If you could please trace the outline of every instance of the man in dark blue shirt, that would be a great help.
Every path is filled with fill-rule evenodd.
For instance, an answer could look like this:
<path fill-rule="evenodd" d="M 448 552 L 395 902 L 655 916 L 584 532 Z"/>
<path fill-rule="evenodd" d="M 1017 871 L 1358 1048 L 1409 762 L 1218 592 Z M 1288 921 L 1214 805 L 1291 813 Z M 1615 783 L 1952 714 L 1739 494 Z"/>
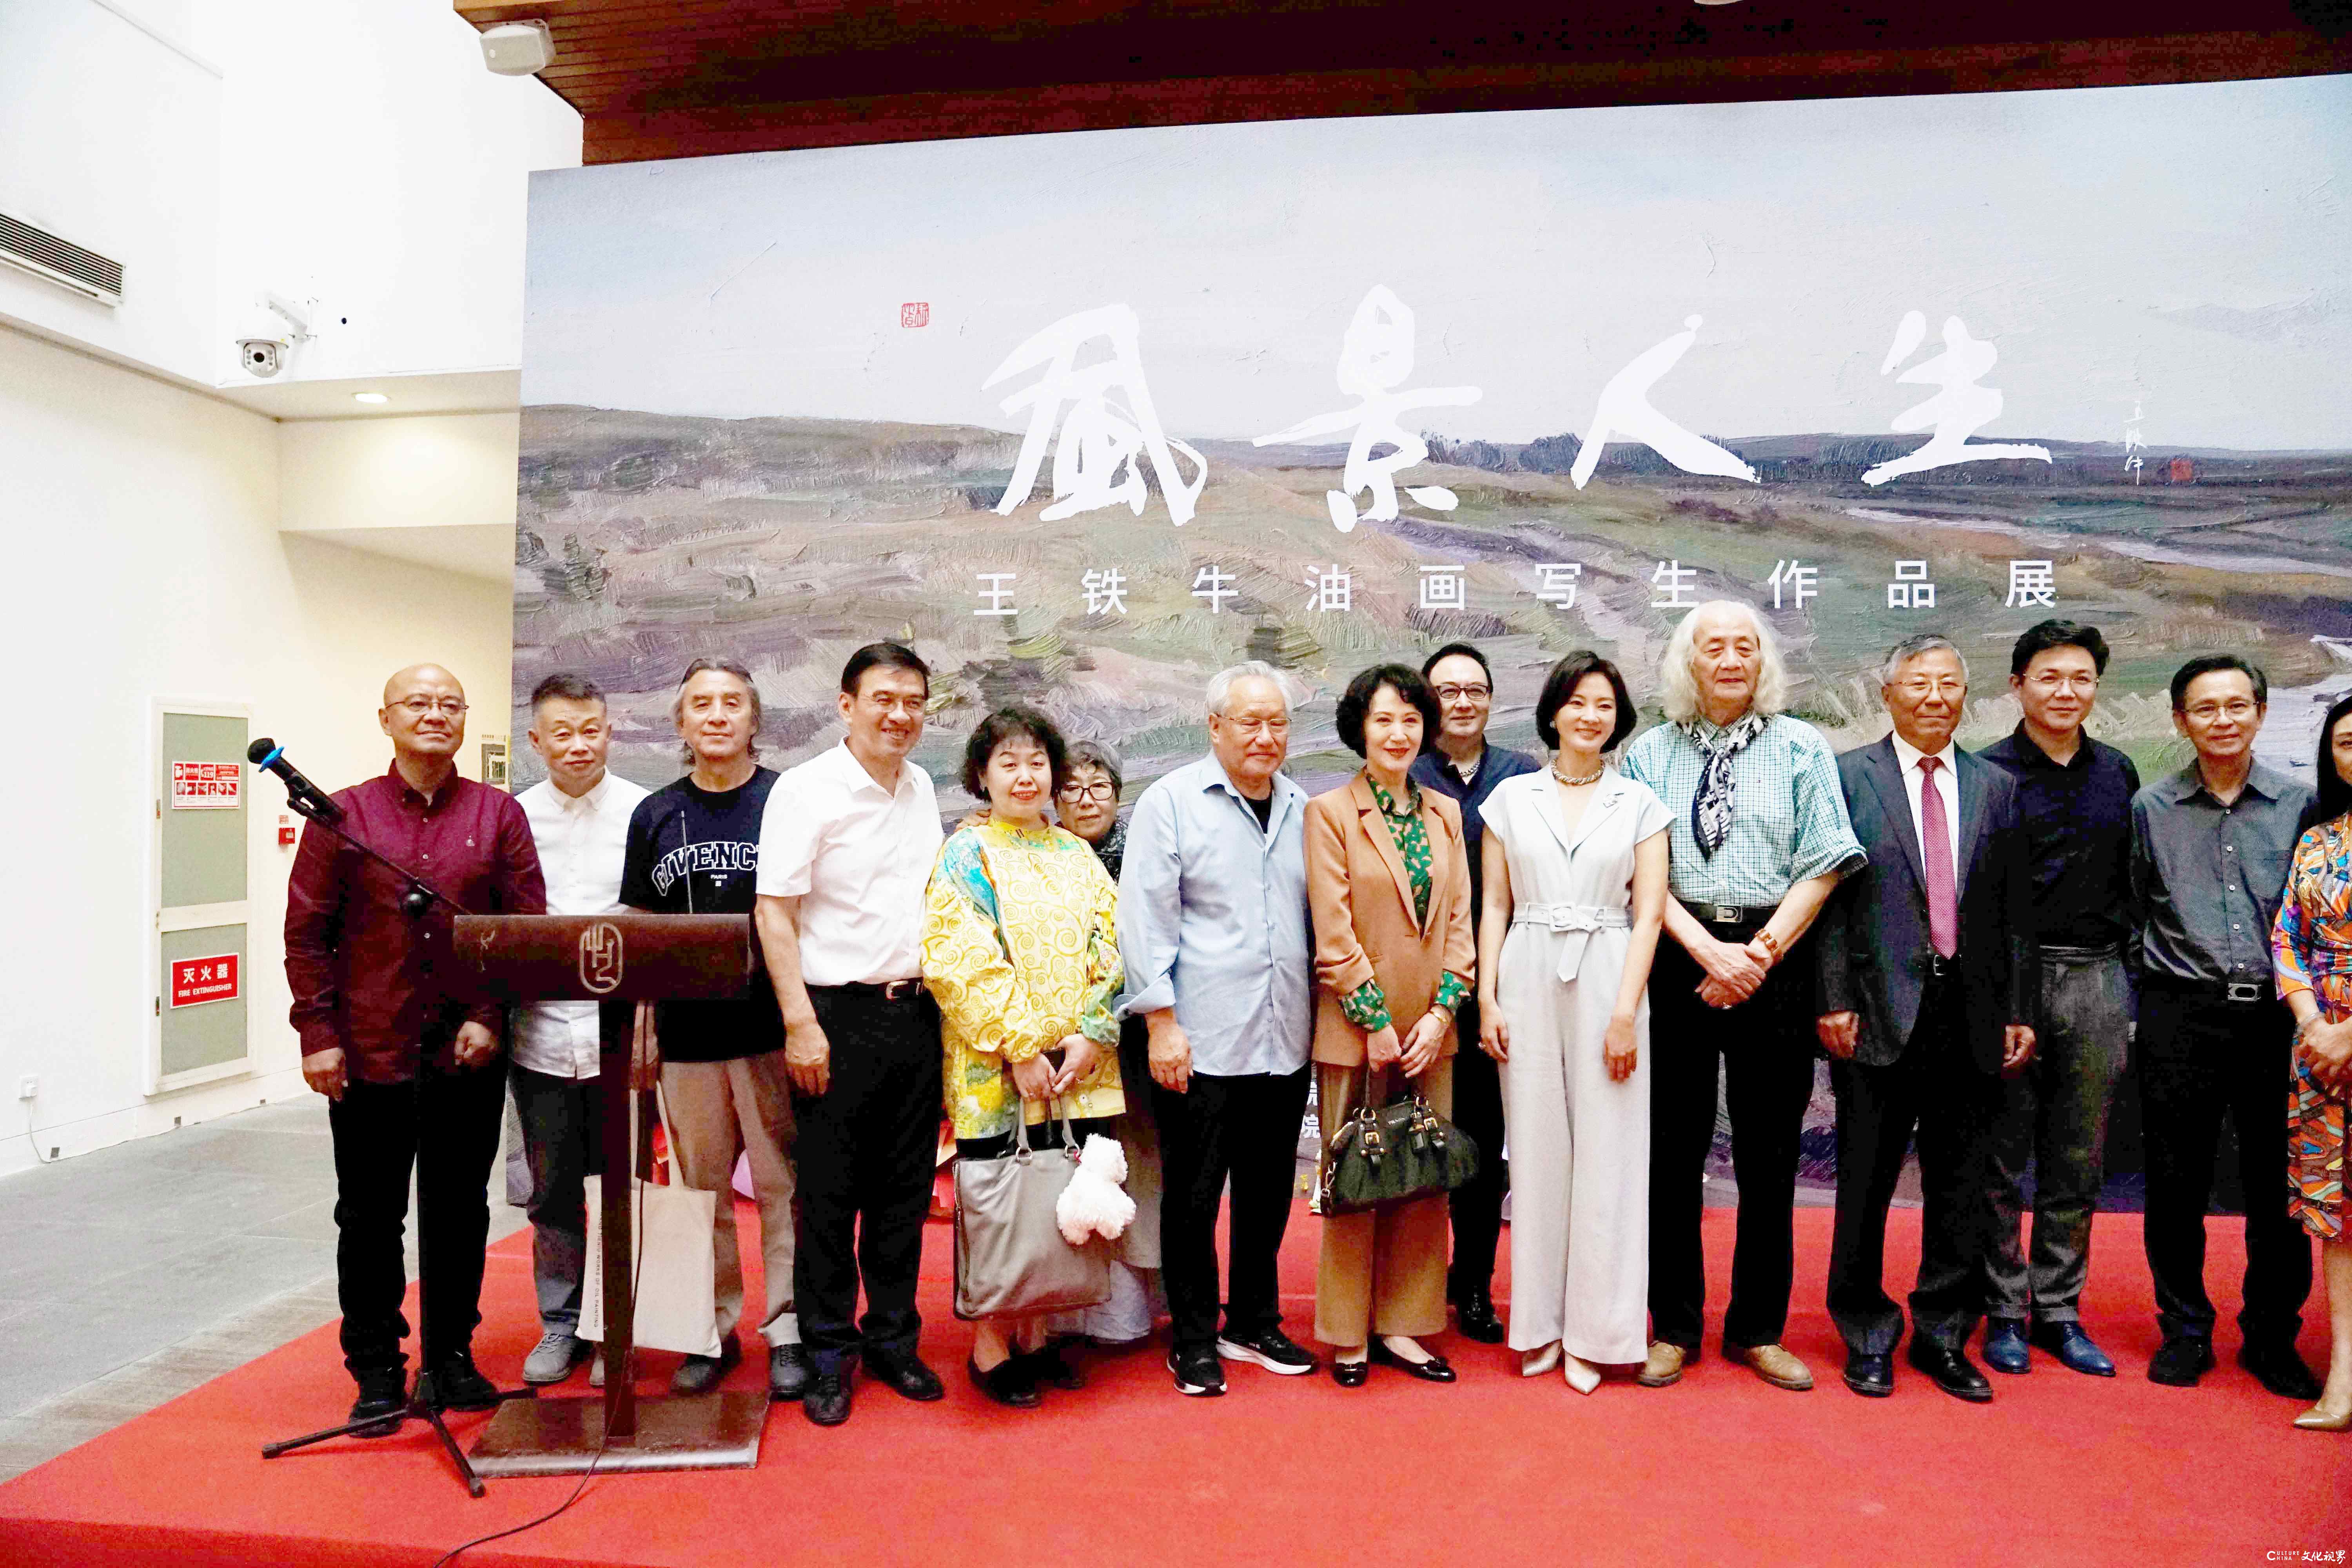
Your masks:
<path fill-rule="evenodd" d="M 1465 998 L 1455 1022 L 1460 1047 L 1455 1058 L 1454 1120 L 1482 1153 L 1479 1173 L 1450 1195 L 1454 1248 L 1447 1289 L 1464 1334 L 1481 1342 L 1501 1342 L 1506 1331 L 1492 1304 L 1491 1289 L 1508 1173 L 1501 1155 L 1505 1133 L 1498 1065 L 1479 1047 L 1479 1022 L 1475 994 Z M 1493 676 L 1481 652 L 1468 644 L 1455 642 L 1435 651 L 1422 668 L 1442 707 L 1442 723 L 1411 772 L 1413 781 L 1459 803 L 1471 881 L 1474 932 L 1482 914 L 1482 818 L 1479 809 L 1497 784 L 1513 776 L 1538 771 L 1544 764 L 1526 753 L 1486 744 L 1486 733 L 1493 701 Z"/>
<path fill-rule="evenodd" d="M 2131 800 L 2140 782 L 2129 757 L 2084 733 L 2110 652 L 2097 628 L 2052 619 L 2029 629 L 2013 646 L 2011 684 L 2023 713 L 2016 731 L 1979 753 L 2016 779 L 2042 960 L 2042 1013 L 2037 1051 L 2020 1074 L 2006 1079 L 1990 1146 L 1995 1235 L 1987 1254 L 1986 1361 L 1998 1373 L 2030 1371 L 2029 1340 L 2078 1373 L 2113 1377 L 2115 1365 L 2081 1328 L 2079 1302 L 2087 1277 L 2091 1221 L 2103 1180 L 2102 1157 L 2109 1104 L 2125 1063 L 2133 1018 L 2130 897 Z M 2020 1237 L 2027 1165 L 2036 1171 L 2030 1256 Z"/>

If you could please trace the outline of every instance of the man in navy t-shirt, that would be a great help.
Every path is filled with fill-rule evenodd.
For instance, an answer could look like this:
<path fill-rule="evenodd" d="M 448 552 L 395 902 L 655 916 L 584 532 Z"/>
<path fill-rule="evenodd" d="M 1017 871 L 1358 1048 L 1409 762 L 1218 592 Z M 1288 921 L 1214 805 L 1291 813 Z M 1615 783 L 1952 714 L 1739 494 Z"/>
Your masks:
<path fill-rule="evenodd" d="M 648 1081 L 656 1064 L 677 1143 L 675 1165 L 685 1185 L 718 1193 L 714 1229 L 714 1288 L 719 1355 L 688 1355 L 672 1381 L 674 1392 L 697 1394 L 714 1389 L 741 1359 L 735 1331 L 743 1310 L 744 1285 L 737 1244 L 731 1177 L 739 1154 L 746 1154 L 760 1213 L 765 1296 L 760 1327 L 768 1343 L 771 1397 L 792 1401 L 804 1393 L 808 1376 L 793 1300 L 793 1119 L 781 1014 L 763 964 L 740 1001 L 677 1001 L 640 1005 L 640 1080 Z M 689 664 L 672 710 L 692 772 L 639 803 L 629 826 L 620 899 L 630 908 L 662 914 L 749 914 L 754 910 L 761 824 L 777 773 L 755 762 L 761 703 L 750 674 L 733 661 L 702 658 Z"/>

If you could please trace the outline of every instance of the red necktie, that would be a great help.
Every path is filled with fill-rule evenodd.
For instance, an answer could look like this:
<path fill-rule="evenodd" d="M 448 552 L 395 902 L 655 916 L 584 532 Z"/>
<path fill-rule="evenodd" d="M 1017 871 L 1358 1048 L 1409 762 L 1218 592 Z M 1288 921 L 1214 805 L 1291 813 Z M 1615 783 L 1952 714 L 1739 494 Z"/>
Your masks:
<path fill-rule="evenodd" d="M 1922 847 L 1932 944 L 1939 954 L 1948 958 L 1956 955 L 1958 940 L 1957 900 L 1951 841 L 1945 804 L 1935 780 L 1940 759 L 1924 755 L 1917 764 L 1923 774 L 1921 805 Z"/>

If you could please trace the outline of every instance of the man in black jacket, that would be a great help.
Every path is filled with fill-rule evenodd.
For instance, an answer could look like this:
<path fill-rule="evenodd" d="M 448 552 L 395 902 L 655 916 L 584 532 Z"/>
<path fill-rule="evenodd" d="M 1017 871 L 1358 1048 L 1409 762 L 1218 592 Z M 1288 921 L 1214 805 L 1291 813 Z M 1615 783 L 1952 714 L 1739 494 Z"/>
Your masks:
<path fill-rule="evenodd" d="M 1884 1223 L 1916 1127 L 1926 1200 L 1919 1278 L 1911 1297 L 1910 1362 L 1948 1394 L 1977 1403 L 1991 1399 L 1991 1387 L 1963 1350 L 1984 1303 L 1984 1255 L 1990 1239 L 1988 1143 L 2001 1072 L 2020 1070 L 2033 1052 L 2032 1014 L 2038 978 L 2015 783 L 2005 772 L 1952 745 L 1968 691 L 1965 664 L 1948 638 L 1921 635 L 1896 644 L 1881 668 L 1882 695 L 1895 725 L 1892 737 L 1838 757 L 1842 786 L 1869 866 L 1840 886 L 1822 917 L 1817 948 L 1821 1042 L 1830 1055 L 1836 1102 L 1839 1183 L 1827 1300 L 1850 1352 L 1844 1379 L 1855 1393 L 1878 1397 L 1893 1393 L 1892 1352 L 1902 1336 L 1903 1314 L 1883 1288 Z"/>

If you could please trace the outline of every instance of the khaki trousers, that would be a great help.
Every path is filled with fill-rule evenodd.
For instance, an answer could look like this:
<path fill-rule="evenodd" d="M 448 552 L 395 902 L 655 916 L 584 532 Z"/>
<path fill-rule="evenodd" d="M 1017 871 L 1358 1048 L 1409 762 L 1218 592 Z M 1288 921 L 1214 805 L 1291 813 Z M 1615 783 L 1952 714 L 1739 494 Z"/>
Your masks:
<path fill-rule="evenodd" d="M 1323 1216 L 1317 1291 L 1316 1338 L 1343 1349 L 1366 1344 L 1372 1333 L 1419 1338 L 1440 1332 L 1445 1327 L 1449 1222 L 1446 1196 L 1440 1194 L 1368 1213 Z M 1364 1082 L 1361 1069 L 1318 1063 L 1316 1067 L 1318 1114 L 1325 1148 L 1355 1109 Z M 1422 1080 L 1423 1093 L 1439 1115 L 1451 1119 L 1454 1061 L 1446 1056 Z"/>
<path fill-rule="evenodd" d="M 756 1056 L 713 1063 L 664 1061 L 661 1082 L 677 1142 L 677 1173 L 686 1186 L 717 1193 L 713 1235 L 716 1329 L 721 1340 L 732 1334 L 743 1315 L 744 1284 L 738 1246 L 732 1173 L 739 1153 L 747 1155 L 759 1213 L 766 1300 L 759 1329 L 771 1346 L 800 1342 L 793 1293 L 795 1175 L 791 1155 L 796 1127 L 782 1048 Z"/>

